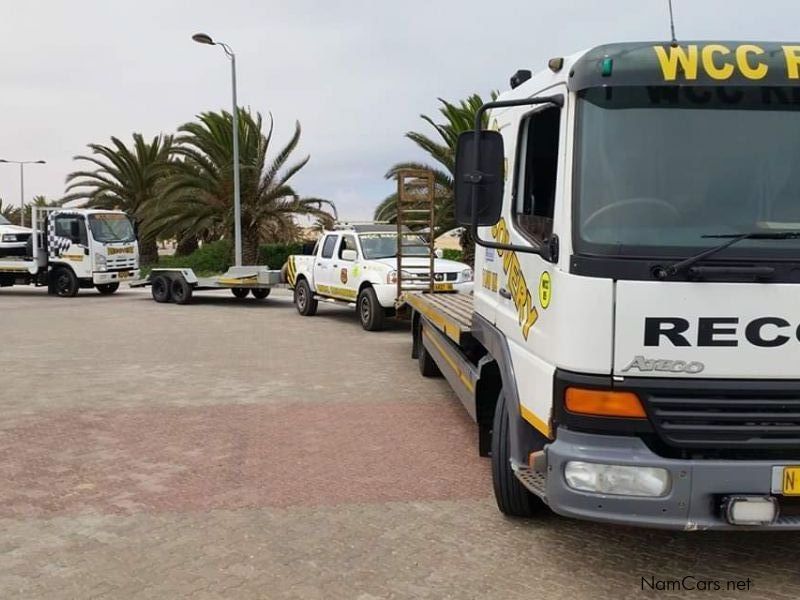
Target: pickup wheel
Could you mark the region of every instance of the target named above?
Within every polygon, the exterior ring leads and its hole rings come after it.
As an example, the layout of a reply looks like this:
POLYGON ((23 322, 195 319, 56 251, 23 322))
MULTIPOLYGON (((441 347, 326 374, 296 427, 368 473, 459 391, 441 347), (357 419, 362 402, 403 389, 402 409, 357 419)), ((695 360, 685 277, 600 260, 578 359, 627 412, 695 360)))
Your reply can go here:
POLYGON ((77 295, 80 285, 75 273, 69 267, 58 267, 51 272, 50 275, 55 294, 61 297, 73 297, 77 295))
POLYGON ((270 295, 271 289, 269 288, 254 288, 250 290, 253 297, 260 300, 266 298, 270 295))
POLYGON ((318 306, 318 301, 315 299, 308 283, 305 279, 301 279, 294 288, 294 301, 299 314, 306 316, 312 316, 316 314, 318 306))
POLYGON ((175 303, 180 304, 187 304, 191 302, 192 296, 192 286, 182 277, 177 277, 172 280, 170 288, 172 298, 175 303))
POLYGON ((501 512, 508 516, 529 518, 547 510, 546 504, 539 498, 525 488, 515 475, 511 466, 510 459, 509 411, 504 393, 501 391, 496 405, 494 417, 491 447, 492 476, 495 497, 497 505, 501 512))
POLYGON ((169 278, 163 275, 158 275, 152 279, 151 286, 151 293, 154 300, 159 303, 168 303, 171 299, 171 287, 169 278))
POLYGON ((420 331, 420 336, 418 354, 418 363, 420 374, 424 377, 437 377, 441 376, 441 372, 438 366, 433 359, 427 349, 426 349, 422 340, 422 331, 420 331))
POLYGON ((238 299, 242 299, 246 298, 250 290, 247 288, 231 288, 231 291, 233 295, 234 296, 238 299))
POLYGON ((359 294, 357 302, 357 308, 362 328, 368 331, 379 331, 384 328, 385 314, 384 308, 379 304, 375 290, 371 287, 365 287, 359 294))
POLYGON ((113 282, 106 284, 99 284, 95 286, 98 292, 102 295, 110 295, 115 293, 119 288, 119 282, 113 282))

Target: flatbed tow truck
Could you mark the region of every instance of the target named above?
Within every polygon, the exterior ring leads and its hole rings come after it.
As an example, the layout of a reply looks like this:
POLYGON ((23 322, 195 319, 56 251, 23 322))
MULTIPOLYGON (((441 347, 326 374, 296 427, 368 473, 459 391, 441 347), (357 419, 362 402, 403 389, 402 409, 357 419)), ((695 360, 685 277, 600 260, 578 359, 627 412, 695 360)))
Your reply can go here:
POLYGON ((800 261, 800 44, 765 42, 654 42, 609 44, 570 56, 553 58, 542 72, 517 71, 507 92, 478 111, 474 130, 461 135, 456 152, 455 197, 457 220, 470 228, 477 241, 474 296, 407 292, 405 300, 412 308, 413 354, 424 376, 443 374, 476 423, 479 454, 491 457, 494 491, 499 509, 506 515, 524 517, 550 510, 565 516, 622 524, 675 529, 800 529, 800 315, 797 308, 800 261), (487 112, 489 129, 480 128, 487 112))

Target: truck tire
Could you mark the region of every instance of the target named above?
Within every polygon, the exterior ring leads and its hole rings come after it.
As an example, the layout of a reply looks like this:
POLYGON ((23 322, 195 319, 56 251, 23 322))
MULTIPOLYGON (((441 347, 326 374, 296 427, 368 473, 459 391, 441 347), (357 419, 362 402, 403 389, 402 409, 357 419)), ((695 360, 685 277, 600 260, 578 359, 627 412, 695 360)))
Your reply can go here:
POLYGON ((51 271, 50 276, 53 288, 55 294, 61 297, 72 297, 76 296, 79 290, 80 286, 79 282, 74 272, 68 267, 57 267, 51 271))
POLYGON ((192 298, 192 286, 182 277, 175 277, 172 281, 170 288, 172 299, 176 304, 187 304, 191 302, 192 298))
POLYGON ((515 475, 511 466, 510 455, 509 410, 504 393, 501 391, 496 405, 493 424, 491 447, 491 461, 494 492, 497 505, 501 512, 507 516, 528 518, 549 510, 542 500, 525 488, 515 475))
POLYGON ((168 303, 171 299, 170 281, 169 278, 163 275, 158 275, 152 279, 151 286, 151 293, 154 300, 159 303, 168 303))
POLYGON ((233 295, 234 296, 238 299, 242 299, 246 298, 250 290, 247 288, 231 288, 231 291, 233 295))
POLYGON ((433 359, 427 349, 426 349, 422 340, 422 334, 420 331, 420 336, 418 352, 418 363, 420 374, 424 377, 430 378, 441 376, 441 372, 438 366, 433 359))
POLYGON ((271 288, 254 288, 250 290, 253 297, 260 300, 268 297, 271 292, 271 288))
POLYGON ((294 288, 294 301, 299 314, 306 316, 312 316, 316 314, 318 306, 318 301, 315 299, 308 283, 305 279, 301 279, 294 288))
POLYGON ((98 284, 95 286, 98 292, 102 295, 110 295, 115 293, 119 288, 119 282, 113 282, 106 284, 98 284))
POLYGON ((362 328, 368 331, 379 331, 384 328, 385 316, 385 309, 379 304, 375 290, 371 287, 365 287, 359 294, 357 304, 357 309, 362 328))

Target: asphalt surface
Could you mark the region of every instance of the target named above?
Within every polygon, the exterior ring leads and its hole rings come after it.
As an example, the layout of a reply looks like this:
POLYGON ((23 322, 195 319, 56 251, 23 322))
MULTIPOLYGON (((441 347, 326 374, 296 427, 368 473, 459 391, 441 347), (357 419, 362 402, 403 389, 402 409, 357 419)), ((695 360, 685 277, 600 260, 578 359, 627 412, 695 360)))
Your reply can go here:
POLYGON ((113 298, 85 291, 76 299, 49 298, 42 290, 0 288, 0 598, 321 598, 677 598, 694 597, 786 599, 800 597, 800 545, 794 533, 678 533, 615 527, 546 516, 532 521, 507 520, 494 507, 488 461, 477 456, 477 431, 444 381, 421 379, 410 356, 410 334, 402 322, 374 335, 361 331, 353 310, 324 304, 315 318, 300 318, 284 290, 263 301, 238 301, 226 293, 198 294, 192 306, 156 305, 145 291, 123 290, 113 298))

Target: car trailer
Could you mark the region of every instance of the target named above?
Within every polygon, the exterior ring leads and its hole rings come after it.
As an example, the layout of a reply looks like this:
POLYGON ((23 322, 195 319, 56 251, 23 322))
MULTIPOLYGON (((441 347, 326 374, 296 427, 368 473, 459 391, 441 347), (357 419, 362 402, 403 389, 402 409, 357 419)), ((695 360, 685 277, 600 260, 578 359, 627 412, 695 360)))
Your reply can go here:
POLYGON ((194 291, 220 290, 229 289, 236 298, 242 299, 250 295, 257 299, 263 299, 269 296, 272 288, 282 284, 281 272, 264 267, 231 267, 225 274, 211 277, 197 277, 191 268, 157 268, 152 270, 145 279, 130 283, 130 287, 134 288, 150 286, 153 299, 160 303, 173 302, 177 304, 190 304, 194 291))

